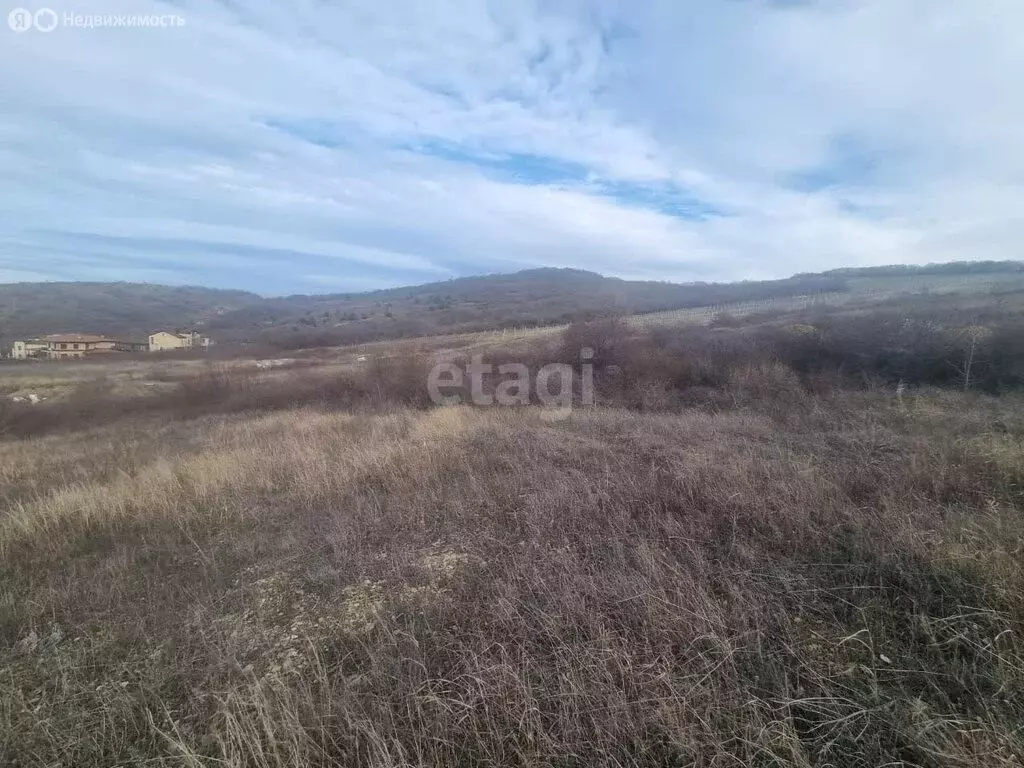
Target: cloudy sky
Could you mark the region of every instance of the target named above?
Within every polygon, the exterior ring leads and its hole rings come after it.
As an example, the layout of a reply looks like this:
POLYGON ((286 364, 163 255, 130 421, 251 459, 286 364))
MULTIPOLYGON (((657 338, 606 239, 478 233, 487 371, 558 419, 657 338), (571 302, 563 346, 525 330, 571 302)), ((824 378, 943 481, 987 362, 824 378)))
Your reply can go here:
MULTIPOLYGON (((684 281, 774 277, 841 266, 1023 257, 1024 232, 1024 3, 1019 0, 773 0, 244 0, 153 2, 146 0, 49 0, 60 22, 53 31, 0 29, 0 282, 55 279, 130 280, 245 288, 266 294, 360 290, 541 266, 572 266, 623 277, 684 281), (74 27, 70 17, 174 15, 184 23, 151 27, 74 27)), ((43 6, 19 0, 15 4, 34 12, 43 6)))

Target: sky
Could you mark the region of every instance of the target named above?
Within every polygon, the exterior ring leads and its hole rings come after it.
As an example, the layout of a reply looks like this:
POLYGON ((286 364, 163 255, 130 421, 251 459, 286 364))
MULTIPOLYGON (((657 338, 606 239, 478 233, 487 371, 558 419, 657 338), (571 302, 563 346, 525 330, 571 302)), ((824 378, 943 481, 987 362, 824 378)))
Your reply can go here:
POLYGON ((49 0, 47 6, 14 0, 51 31, 0 26, 0 282, 51 280, 125 280, 249 289, 265 295, 357 291, 544 266, 581 268, 624 278, 688 282, 770 278, 839 267, 1024 257, 1024 3, 1019 0, 371 0, 175 0, 49 0), (162 24, 141 27, 129 19, 154 15, 162 24))

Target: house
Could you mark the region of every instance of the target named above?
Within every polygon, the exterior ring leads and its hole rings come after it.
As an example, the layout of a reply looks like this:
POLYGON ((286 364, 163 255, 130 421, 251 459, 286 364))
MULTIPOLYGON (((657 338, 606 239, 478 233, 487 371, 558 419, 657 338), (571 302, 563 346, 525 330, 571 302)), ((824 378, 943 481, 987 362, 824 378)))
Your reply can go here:
POLYGON ((11 357, 14 359, 26 359, 46 357, 48 349, 48 343, 43 339, 31 339, 23 341, 15 341, 12 346, 11 357))
POLYGON ((106 353, 146 351, 147 345, 143 342, 126 341, 105 336, 85 334, 55 334, 36 339, 14 343, 11 356, 17 359, 38 358, 43 357, 53 359, 77 358, 106 353))
POLYGON ((211 339, 200 334, 193 330, 176 330, 174 331, 156 331, 149 336, 149 351, 152 352, 187 349, 206 349, 213 343, 211 339))
POLYGON ((142 342, 127 341, 104 336, 84 334, 58 334, 44 337, 48 345, 48 357, 52 359, 77 358, 97 354, 117 352, 132 352, 145 351, 147 345, 142 342))

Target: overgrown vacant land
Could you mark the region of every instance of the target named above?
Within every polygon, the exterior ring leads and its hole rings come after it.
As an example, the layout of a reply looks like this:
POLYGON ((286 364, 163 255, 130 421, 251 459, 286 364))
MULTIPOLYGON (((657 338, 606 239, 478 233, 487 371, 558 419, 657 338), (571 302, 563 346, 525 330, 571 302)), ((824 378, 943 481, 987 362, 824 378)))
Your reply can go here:
POLYGON ((538 408, 431 407, 424 394, 425 369, 439 350, 380 355, 360 367, 326 362, 269 373, 199 366, 153 371, 154 391, 108 390, 101 381, 82 381, 50 402, 5 412, 0 463, 0 764, 17 766, 595 766, 1018 766, 1024 754, 1024 407, 1018 308, 943 301, 944 323, 932 322, 929 305, 743 321, 721 317, 717 327, 633 331, 613 321, 572 327, 543 346, 513 353, 529 362, 576 358, 580 346, 594 347, 598 405, 549 422, 538 408))

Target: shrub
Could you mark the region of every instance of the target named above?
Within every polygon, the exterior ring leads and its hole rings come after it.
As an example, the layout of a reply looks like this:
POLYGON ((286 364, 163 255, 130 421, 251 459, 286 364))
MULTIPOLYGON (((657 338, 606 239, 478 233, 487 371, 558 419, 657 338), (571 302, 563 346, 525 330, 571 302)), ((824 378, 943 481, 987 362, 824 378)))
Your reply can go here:
POLYGON ((591 321, 573 323, 563 332, 562 359, 566 362, 574 363, 580 360, 581 350, 590 349, 593 353, 592 363, 597 369, 612 365, 620 365, 626 355, 633 334, 622 318, 613 314, 605 317, 591 321))

